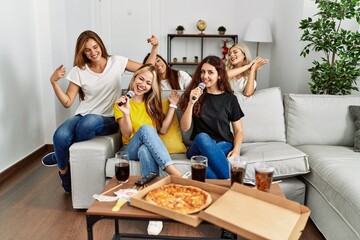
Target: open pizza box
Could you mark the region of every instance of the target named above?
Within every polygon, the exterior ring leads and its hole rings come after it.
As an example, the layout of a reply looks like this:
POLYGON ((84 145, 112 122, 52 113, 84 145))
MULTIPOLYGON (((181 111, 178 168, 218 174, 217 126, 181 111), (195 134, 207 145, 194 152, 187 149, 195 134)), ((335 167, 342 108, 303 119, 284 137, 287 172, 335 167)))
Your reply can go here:
POLYGON ((258 190, 235 183, 232 188, 206 209, 198 214, 201 218, 215 225, 222 227, 247 239, 299 239, 310 214, 310 210, 306 207, 298 203, 276 195, 259 191, 258 190))
POLYGON ((199 216, 199 213, 191 214, 185 214, 173 211, 169 209, 163 208, 150 203, 146 202, 145 198, 148 192, 159 187, 169 184, 178 184, 188 186, 194 186, 206 191, 210 194, 212 199, 212 203, 216 202, 216 200, 229 190, 228 188, 215 185, 211 184, 173 176, 168 176, 151 185, 140 191, 138 193, 131 197, 131 205, 148 211, 153 212, 166 217, 191 226, 196 227, 203 221, 199 216))

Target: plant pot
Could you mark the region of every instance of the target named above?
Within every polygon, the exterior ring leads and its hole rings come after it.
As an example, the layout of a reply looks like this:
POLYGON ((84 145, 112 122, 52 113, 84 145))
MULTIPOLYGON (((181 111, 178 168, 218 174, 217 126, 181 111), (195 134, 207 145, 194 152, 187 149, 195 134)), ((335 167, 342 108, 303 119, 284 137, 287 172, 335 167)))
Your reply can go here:
POLYGON ((182 35, 184 31, 182 30, 177 30, 177 34, 180 35, 182 35))
POLYGON ((219 31, 219 35, 225 35, 225 31, 219 31))

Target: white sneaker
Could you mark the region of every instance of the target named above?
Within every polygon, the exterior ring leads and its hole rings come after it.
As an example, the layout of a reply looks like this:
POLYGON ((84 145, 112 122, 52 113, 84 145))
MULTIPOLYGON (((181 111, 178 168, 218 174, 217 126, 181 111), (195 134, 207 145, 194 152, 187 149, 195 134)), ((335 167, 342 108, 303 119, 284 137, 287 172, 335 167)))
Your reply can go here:
POLYGON ((163 228, 163 222, 161 221, 149 221, 149 222, 148 226, 147 231, 149 235, 159 235, 163 228))

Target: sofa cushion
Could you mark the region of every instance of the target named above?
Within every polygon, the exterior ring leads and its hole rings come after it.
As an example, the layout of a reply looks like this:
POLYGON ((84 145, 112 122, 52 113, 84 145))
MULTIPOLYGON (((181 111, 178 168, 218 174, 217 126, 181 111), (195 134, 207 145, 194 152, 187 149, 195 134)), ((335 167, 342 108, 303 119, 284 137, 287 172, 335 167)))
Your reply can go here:
POLYGON ((344 96, 324 95, 302 94, 287 94, 284 99, 285 105, 285 112, 287 139, 288 143, 294 146, 308 144, 336 145, 341 146, 353 146, 355 129, 348 108, 351 105, 360 105, 360 96, 344 96))
POLYGON ((359 186, 360 178, 360 164, 359 153, 353 151, 352 147, 340 146, 318 145, 305 145, 296 147, 309 155, 310 173, 303 176, 311 186, 318 190, 329 205, 344 221, 349 227, 359 234, 360 232, 360 190, 359 186))
POLYGON ((349 109, 351 114, 354 121, 354 124, 356 129, 354 141, 354 151, 359 152, 360 152, 360 106, 349 106, 349 109))
POLYGON ((242 119, 244 136, 243 143, 256 142, 286 142, 285 129, 285 125, 283 103, 281 91, 279 87, 275 87, 256 91, 252 96, 248 97, 245 96, 240 93, 236 93, 241 108, 245 115, 242 119))
POLYGON ((264 161, 275 167, 273 179, 281 179, 299 175, 305 174, 309 172, 309 166, 306 154, 293 147, 286 143, 280 142, 258 142, 256 143, 243 143, 241 147, 241 156, 248 158, 248 163, 246 173, 246 179, 255 179, 255 171, 254 166, 256 162, 264 161))

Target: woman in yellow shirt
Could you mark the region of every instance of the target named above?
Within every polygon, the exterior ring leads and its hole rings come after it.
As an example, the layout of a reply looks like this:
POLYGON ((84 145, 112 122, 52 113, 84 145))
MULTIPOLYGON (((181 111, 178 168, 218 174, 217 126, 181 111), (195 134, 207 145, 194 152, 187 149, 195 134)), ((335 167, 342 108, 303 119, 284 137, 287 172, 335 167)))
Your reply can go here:
POLYGON ((178 93, 174 90, 168 98, 170 106, 166 115, 162 111, 161 89, 158 81, 155 67, 149 63, 139 68, 134 74, 130 81, 128 90, 134 91, 134 95, 130 100, 128 96, 121 96, 115 103, 114 108, 115 120, 118 122, 122 136, 124 146, 121 151, 127 151, 130 160, 140 161, 141 170, 141 174, 145 176, 152 172, 159 174, 159 167, 170 175, 181 176, 181 174, 176 168, 164 144, 158 135, 166 133, 172 121, 179 98, 178 93), (120 107, 119 103, 123 104, 120 107))

